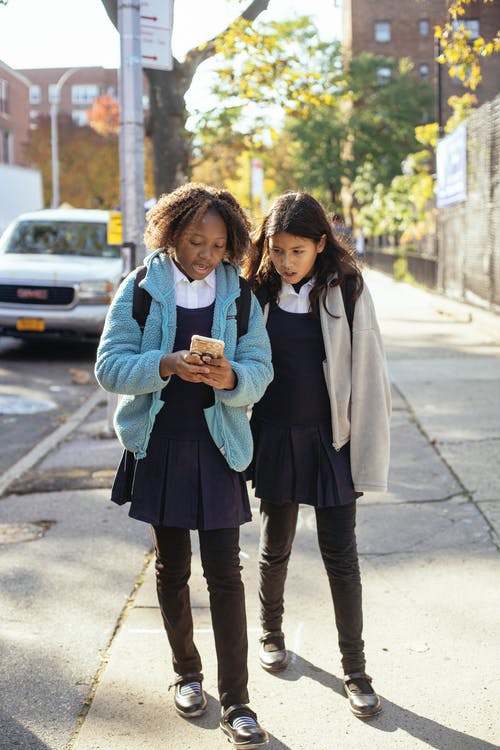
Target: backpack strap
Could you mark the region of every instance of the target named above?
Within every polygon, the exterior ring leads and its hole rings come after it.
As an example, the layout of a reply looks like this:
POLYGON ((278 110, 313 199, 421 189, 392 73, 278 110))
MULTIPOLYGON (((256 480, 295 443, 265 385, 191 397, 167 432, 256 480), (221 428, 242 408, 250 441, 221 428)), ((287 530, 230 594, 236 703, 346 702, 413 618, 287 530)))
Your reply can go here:
POLYGON ((237 337, 238 340, 247 333, 249 321, 251 305, 251 291, 250 286, 246 279, 240 276, 239 279, 240 291, 240 295, 236 300, 237 337))
POLYGON ((145 325, 150 309, 152 296, 146 290, 139 286, 140 281, 145 277, 147 269, 145 265, 140 265, 135 271, 132 308, 132 316, 137 322, 142 333, 144 330, 145 325))
POLYGON ((352 342, 353 321, 355 302, 354 296, 357 284, 357 280, 356 276, 350 275, 345 277, 343 282, 341 285, 341 289, 346 315, 349 325, 351 337, 352 342))
MULTIPOLYGON (((137 321, 142 333, 150 310, 152 296, 146 290, 139 286, 139 284, 145 276, 147 271, 146 266, 142 265, 136 269, 134 283, 132 309, 132 317, 137 321)), ((249 321, 251 304, 251 291, 248 282, 243 278, 239 276, 240 292, 240 296, 236 299, 237 319, 237 336, 238 340, 247 333, 249 321)))

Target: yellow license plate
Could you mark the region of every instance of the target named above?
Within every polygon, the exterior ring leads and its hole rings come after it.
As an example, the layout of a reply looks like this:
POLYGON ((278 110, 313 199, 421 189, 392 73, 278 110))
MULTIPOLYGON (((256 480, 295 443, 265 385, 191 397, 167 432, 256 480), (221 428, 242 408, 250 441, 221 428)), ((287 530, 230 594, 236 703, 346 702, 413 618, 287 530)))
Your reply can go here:
POLYGON ((16 329, 19 331, 32 331, 41 332, 45 331, 45 323, 43 319, 31 318, 19 318, 16 322, 16 329))

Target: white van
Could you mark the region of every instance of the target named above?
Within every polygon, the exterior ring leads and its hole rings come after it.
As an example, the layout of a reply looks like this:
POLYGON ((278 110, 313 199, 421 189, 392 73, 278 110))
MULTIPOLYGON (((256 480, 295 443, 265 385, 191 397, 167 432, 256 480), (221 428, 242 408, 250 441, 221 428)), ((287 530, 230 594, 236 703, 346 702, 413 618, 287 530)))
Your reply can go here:
POLYGON ((51 209, 22 214, 9 225, 0 239, 0 335, 34 339, 53 337, 70 340, 98 340, 109 304, 123 275, 123 265, 120 246, 107 244, 107 228, 109 212, 100 210, 72 209, 51 209))

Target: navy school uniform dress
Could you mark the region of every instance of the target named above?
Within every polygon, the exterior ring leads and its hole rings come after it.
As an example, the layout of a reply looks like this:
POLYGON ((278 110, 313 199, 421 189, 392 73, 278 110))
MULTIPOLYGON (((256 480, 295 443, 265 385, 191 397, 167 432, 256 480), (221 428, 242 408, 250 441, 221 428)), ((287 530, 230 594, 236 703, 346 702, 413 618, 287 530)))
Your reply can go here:
POLYGON ((331 410, 323 368, 325 352, 320 320, 309 313, 291 312, 275 304, 270 307, 267 328, 271 343, 275 377, 259 403, 254 406, 251 422, 254 443, 254 458, 248 472, 257 497, 261 499, 261 541, 259 553, 259 581, 260 617, 263 632, 281 632, 284 613, 284 591, 288 561, 292 548, 299 503, 313 506, 315 510, 319 545, 329 581, 335 608, 338 637, 344 671, 364 671, 365 663, 362 623, 361 587, 355 534, 356 498, 362 494, 354 490, 350 465, 350 447, 348 442, 338 451, 332 446, 331 410))
POLYGON ((323 371, 325 352, 320 321, 309 313, 288 312, 277 305, 271 305, 266 328, 270 337, 275 376, 262 398, 254 407, 251 422, 255 448, 253 461, 247 472, 257 497, 279 506, 291 502, 306 504, 320 508, 349 504, 360 494, 354 491, 350 467, 349 443, 337 452, 332 445, 331 417, 329 398, 323 371))
MULTIPOLYGON (((145 458, 136 461, 132 453, 125 450, 115 478, 111 499, 118 504, 131 503, 129 514, 132 518, 147 522, 154 526, 167 526, 201 530, 234 528, 252 519, 244 475, 231 469, 210 435, 203 412, 214 400, 213 388, 203 383, 191 383, 173 375, 161 394, 166 403, 157 415, 145 458)), ((210 337, 214 307, 214 303, 206 307, 191 309, 177 306, 177 331, 173 350, 190 349, 191 336, 195 333, 210 337)))

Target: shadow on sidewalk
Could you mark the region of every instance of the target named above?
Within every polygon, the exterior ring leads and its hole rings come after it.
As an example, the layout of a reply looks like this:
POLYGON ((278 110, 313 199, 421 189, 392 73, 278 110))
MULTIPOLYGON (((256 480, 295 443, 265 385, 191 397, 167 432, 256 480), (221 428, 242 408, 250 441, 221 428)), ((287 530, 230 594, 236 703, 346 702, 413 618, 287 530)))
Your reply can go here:
POLYGON ((1 729, 0 742, 0 750, 12 750, 17 747, 28 750, 50 750, 49 746, 9 714, 0 708, 0 725, 1 729))
MULTIPOLYGON (((396 704, 380 695, 382 703, 382 713, 365 723, 375 730, 391 733, 401 730, 425 743, 429 747, 438 750, 448 750, 452 747, 462 750, 498 750, 498 746, 456 730, 408 710, 403 706, 396 704)), ((288 667, 284 672, 271 674, 276 678, 286 681, 295 681, 305 676, 343 696, 344 692, 342 680, 320 668, 293 652, 289 650, 290 662, 288 667)), ((275 747, 280 750, 286 746, 279 745, 275 747)))

